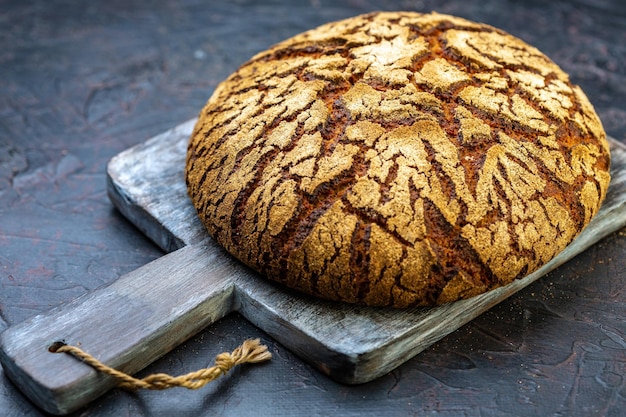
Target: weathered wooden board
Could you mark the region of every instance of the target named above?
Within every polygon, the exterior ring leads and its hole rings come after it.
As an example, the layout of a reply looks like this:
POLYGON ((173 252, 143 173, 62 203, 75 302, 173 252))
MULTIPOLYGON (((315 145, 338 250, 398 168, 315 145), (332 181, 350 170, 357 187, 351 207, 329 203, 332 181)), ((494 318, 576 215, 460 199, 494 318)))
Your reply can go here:
POLYGON ((118 155, 109 164, 109 191, 112 201, 131 221, 165 250, 171 253, 73 302, 9 328, 0 337, 0 359, 7 375, 40 407, 55 414, 69 413, 113 387, 114 381, 70 357, 48 352, 48 346, 58 340, 76 344, 113 367, 132 373, 141 369, 214 321, 233 311, 237 311, 307 361, 338 381, 349 384, 363 383, 383 375, 446 335, 579 253, 603 237, 626 224, 626 148, 611 139, 613 178, 606 201, 600 213, 578 238, 552 262, 524 279, 475 298, 437 307, 402 310, 368 308, 316 300, 268 282, 229 256, 206 235, 186 194, 183 172, 187 139, 193 126, 193 120, 118 155))

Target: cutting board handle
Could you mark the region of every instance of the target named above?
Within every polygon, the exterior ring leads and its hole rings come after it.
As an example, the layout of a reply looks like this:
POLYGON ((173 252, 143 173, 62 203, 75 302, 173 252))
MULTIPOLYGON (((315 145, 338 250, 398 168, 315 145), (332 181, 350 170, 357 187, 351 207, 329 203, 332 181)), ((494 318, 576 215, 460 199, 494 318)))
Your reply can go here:
POLYGON ((46 411, 55 414, 67 414, 85 405, 114 386, 116 382, 113 378, 100 374, 71 356, 49 352, 49 346, 58 341, 78 346, 111 367, 130 374, 137 372, 210 324, 237 309, 232 270, 241 270, 229 256, 214 249, 208 251, 203 243, 185 247, 160 258, 122 277, 109 285, 96 290, 72 302, 9 328, 0 337, 0 361, 6 373, 34 403, 46 411))

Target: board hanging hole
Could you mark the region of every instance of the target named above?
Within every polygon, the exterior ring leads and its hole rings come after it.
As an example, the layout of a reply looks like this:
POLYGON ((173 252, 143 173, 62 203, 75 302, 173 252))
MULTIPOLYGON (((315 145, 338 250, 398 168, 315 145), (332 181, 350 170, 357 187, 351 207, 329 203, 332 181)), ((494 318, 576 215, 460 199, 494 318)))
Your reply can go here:
POLYGON ((48 351, 52 353, 57 353, 60 348, 66 345, 66 343, 65 342, 61 340, 62 341, 56 341, 51 344, 48 348, 48 351))

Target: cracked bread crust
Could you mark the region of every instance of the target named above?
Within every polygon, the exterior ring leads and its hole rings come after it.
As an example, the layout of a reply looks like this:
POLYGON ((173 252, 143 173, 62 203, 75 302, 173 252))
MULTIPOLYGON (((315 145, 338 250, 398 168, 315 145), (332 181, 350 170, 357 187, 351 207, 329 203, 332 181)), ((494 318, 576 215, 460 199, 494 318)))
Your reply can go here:
POLYGON ((471 297, 521 278, 545 264, 568 245, 596 214, 608 188, 610 156, 602 125, 588 99, 560 68, 538 50, 501 30, 447 15, 404 12, 383 12, 364 15, 322 26, 289 39, 257 55, 219 85, 200 114, 189 145, 186 172, 189 194, 211 236, 232 254, 270 279, 321 298, 377 306, 433 305, 471 297))

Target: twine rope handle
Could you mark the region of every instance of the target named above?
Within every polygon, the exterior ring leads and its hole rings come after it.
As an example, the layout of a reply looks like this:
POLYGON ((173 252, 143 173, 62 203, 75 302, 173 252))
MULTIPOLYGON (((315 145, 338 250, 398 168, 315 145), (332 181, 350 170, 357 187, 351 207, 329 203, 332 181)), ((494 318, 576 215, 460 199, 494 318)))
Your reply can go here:
POLYGON ((50 351, 56 353, 67 353, 82 361, 98 371, 111 376, 117 380, 118 387, 131 390, 143 389, 160 390, 176 387, 181 387, 189 389, 198 389, 225 374, 235 366, 245 363, 257 363, 269 360, 272 356, 265 345, 261 344, 259 339, 248 339, 231 353, 225 352, 216 356, 214 366, 202 369, 179 376, 173 376, 162 373, 152 374, 140 379, 134 377, 126 373, 117 370, 108 366, 76 346, 68 345, 59 341, 50 347, 50 351))

